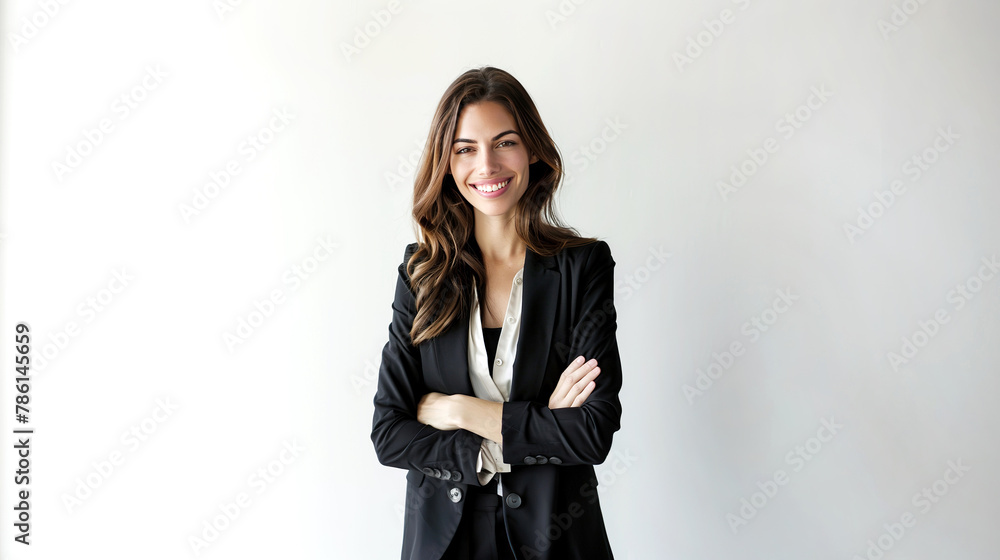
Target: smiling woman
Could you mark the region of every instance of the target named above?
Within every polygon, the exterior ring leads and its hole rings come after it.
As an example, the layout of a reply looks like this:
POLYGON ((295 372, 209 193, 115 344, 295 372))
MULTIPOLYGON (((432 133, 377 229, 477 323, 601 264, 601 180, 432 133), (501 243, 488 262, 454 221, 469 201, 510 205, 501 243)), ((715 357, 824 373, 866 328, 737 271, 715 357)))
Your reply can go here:
POLYGON ((507 72, 487 66, 466 72, 453 82, 439 103, 414 185, 413 215, 423 241, 407 245, 398 273, 389 339, 382 352, 371 437, 380 463, 407 470, 402 559, 613 559, 598 496, 594 466, 605 461, 620 423, 621 360, 618 353, 614 299, 614 262, 608 244, 559 224, 551 205, 563 173, 560 155, 523 86, 507 72))

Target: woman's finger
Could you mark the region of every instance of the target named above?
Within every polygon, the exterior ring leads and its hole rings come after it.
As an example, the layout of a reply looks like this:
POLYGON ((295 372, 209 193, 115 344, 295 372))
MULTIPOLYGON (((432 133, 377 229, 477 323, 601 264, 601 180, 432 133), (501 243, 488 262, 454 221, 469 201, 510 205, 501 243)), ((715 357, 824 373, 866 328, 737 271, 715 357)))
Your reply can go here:
POLYGON ((573 385, 567 395, 566 401, 573 403, 579 395, 586 389, 588 385, 596 379, 600 372, 600 368, 595 368, 589 372, 573 385))
POLYGON ((571 363, 564 371, 561 375, 550 397, 550 408, 563 407, 569 406, 575 397, 575 393, 571 393, 573 386, 577 383, 596 367, 596 363, 585 361, 582 364, 579 359, 571 363))
POLYGON ((575 362, 568 367, 564 372, 560 379, 565 378, 565 382, 570 386, 576 383, 585 376, 598 365, 595 360, 590 360, 578 365, 575 362))
POLYGON ((572 407, 577 407, 581 406, 585 402, 592 392, 596 386, 596 382, 592 380, 588 384, 585 388, 576 398, 571 406, 572 407))
POLYGON ((572 375, 577 369, 577 361, 573 361, 562 373, 559 378, 551 396, 550 397, 550 401, 554 400, 561 401, 567 394, 572 384, 572 375))

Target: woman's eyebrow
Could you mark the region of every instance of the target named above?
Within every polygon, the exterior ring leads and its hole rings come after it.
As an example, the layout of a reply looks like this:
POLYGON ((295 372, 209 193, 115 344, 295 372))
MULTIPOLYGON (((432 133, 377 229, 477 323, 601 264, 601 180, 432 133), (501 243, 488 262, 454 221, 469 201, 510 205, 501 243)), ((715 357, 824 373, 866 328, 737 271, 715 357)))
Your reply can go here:
MULTIPOLYGON (((491 141, 495 141, 508 134, 519 134, 514 130, 508 130, 493 137, 491 141)), ((468 139, 458 138, 453 141, 453 145, 460 142, 467 143, 476 143, 475 141, 468 139)))

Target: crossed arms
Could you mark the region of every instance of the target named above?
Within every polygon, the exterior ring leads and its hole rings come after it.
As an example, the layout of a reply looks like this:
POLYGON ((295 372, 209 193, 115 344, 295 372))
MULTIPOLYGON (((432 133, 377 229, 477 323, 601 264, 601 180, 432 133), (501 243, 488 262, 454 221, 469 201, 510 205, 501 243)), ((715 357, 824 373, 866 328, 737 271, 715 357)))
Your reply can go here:
POLYGON ((606 241, 591 244, 582 276, 577 320, 572 329, 571 356, 588 358, 581 363, 573 360, 563 371, 547 403, 528 401, 493 402, 466 395, 447 395, 428 391, 422 382, 420 351, 410 343, 409 332, 415 312, 414 298, 409 286, 405 265, 414 243, 407 248, 397 281, 388 341, 382 353, 371 436, 380 464, 419 471, 432 464, 459 473, 458 479, 465 482, 475 481, 477 460, 484 438, 501 444, 504 463, 526 465, 537 455, 555 456, 562 465, 601 464, 610 452, 613 433, 620 428, 621 407, 618 395, 621 385, 621 365, 615 333, 617 324, 613 298, 615 264, 606 241))

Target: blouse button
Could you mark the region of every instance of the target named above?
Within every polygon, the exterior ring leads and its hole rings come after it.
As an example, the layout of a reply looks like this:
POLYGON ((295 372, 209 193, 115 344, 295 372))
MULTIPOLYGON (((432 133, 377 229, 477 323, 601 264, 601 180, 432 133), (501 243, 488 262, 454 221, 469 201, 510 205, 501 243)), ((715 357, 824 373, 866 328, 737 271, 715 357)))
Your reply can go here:
POLYGON ((512 316, 510 317, 508 317, 507 322, 510 324, 512 324, 516 322, 516 319, 512 316))
POLYGON ((502 365, 503 362, 502 361, 500 358, 496 358, 495 361, 495 365, 498 366, 502 365))
POLYGON ((516 277, 515 279, 515 283, 518 285, 522 284, 522 278, 520 277, 516 277))

